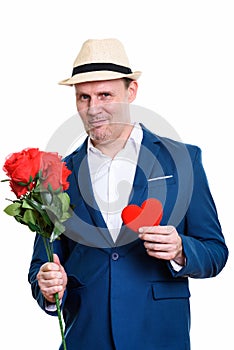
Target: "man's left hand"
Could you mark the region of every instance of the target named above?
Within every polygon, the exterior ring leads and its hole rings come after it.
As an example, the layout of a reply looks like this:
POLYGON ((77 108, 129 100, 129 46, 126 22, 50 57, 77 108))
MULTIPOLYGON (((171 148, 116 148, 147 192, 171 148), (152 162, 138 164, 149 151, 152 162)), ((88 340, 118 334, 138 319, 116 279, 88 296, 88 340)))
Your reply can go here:
POLYGON ((175 227, 171 226, 154 226, 150 227, 141 227, 139 230, 139 238, 143 240, 148 255, 160 259, 169 260, 173 260, 180 265, 183 266, 185 265, 185 257, 183 251, 182 240, 177 231, 175 227))

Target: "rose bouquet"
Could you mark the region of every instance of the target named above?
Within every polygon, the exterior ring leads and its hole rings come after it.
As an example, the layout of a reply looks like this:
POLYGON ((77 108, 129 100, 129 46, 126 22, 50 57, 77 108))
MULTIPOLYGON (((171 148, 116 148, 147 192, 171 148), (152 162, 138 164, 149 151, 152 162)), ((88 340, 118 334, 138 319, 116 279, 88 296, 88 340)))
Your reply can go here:
MULTIPOLYGON (((3 169, 9 178, 1 181, 8 181, 11 189, 16 196, 16 200, 10 200, 11 204, 4 209, 5 213, 15 218, 17 222, 28 226, 30 230, 42 236, 49 262, 53 262, 53 243, 65 230, 64 222, 71 216, 70 203, 70 199, 68 195, 65 191, 69 186, 67 179, 71 172, 66 166, 61 157, 57 153, 40 151, 38 148, 29 148, 16 153, 9 155, 6 159, 3 169)), ((66 346, 63 329, 62 319, 58 294, 56 292, 55 299, 63 345, 64 350, 66 350, 66 346)))

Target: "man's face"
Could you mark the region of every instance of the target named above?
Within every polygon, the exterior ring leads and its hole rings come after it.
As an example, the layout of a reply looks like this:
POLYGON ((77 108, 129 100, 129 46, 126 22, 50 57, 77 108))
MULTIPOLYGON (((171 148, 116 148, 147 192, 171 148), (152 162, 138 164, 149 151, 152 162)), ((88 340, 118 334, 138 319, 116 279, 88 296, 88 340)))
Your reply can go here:
POLYGON ((90 136, 94 144, 116 140, 118 138, 125 137, 126 131, 129 130, 130 119, 129 104, 135 99, 137 91, 137 81, 132 81, 127 89, 123 79, 116 79, 114 80, 100 81, 80 83, 75 85, 76 97, 76 104, 78 112, 83 122, 86 131, 90 136))

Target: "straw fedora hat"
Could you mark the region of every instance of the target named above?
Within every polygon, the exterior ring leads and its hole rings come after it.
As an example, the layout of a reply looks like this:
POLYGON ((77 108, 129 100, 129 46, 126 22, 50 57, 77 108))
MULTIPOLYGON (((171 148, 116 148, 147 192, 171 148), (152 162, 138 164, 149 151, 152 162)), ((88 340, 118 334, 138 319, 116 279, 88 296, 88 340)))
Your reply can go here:
POLYGON ((132 72, 123 44, 118 39, 90 39, 84 42, 78 55, 73 65, 72 77, 61 81, 58 84, 71 86, 78 83, 94 81, 111 80, 125 77, 134 80, 138 79, 142 75, 140 71, 132 72))

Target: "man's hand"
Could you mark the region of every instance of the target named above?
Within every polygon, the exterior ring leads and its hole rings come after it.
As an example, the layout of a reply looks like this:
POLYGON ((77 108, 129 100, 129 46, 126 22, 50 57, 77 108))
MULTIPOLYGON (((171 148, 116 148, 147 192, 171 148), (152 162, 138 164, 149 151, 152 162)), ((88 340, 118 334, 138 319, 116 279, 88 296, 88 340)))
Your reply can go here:
POLYGON ((57 291, 60 300, 63 296, 67 283, 67 275, 63 267, 60 263, 59 257, 55 254, 54 255, 54 262, 48 262, 42 265, 37 275, 37 278, 39 286, 43 295, 49 302, 53 303, 55 302, 54 295, 57 291))
POLYGON ((173 260, 181 266, 185 265, 185 257, 183 253, 182 240, 174 226, 153 226, 151 227, 141 227, 139 230, 139 238, 143 240, 148 255, 160 259, 169 260, 173 260))

